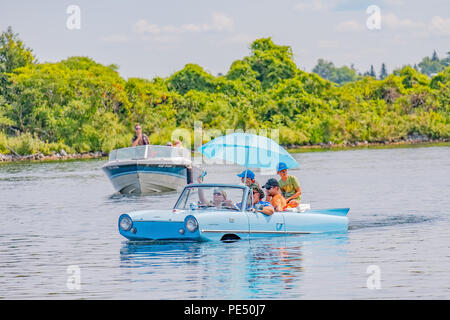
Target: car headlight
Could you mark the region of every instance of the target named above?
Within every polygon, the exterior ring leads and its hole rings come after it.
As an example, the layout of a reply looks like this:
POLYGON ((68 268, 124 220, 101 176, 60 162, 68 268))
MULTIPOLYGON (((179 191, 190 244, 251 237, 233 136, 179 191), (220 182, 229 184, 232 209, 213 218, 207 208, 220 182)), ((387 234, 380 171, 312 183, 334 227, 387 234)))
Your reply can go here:
POLYGON ((131 219, 128 215, 121 215, 119 219, 119 227, 124 231, 129 231, 132 227, 133 223, 131 219))
POLYGON ((194 216, 187 216, 185 220, 185 227, 190 233, 195 232, 198 228, 198 223, 194 216))

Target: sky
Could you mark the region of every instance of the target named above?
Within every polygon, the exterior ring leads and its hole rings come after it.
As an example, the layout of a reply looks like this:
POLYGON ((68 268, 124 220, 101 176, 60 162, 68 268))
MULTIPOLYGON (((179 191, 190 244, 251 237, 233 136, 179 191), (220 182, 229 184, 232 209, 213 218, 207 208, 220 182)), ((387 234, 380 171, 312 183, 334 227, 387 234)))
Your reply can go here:
POLYGON ((332 61, 336 66, 353 65, 361 74, 369 69, 372 64, 378 73, 383 62, 389 71, 404 65, 418 63, 424 56, 431 56, 435 49, 441 59, 450 51, 450 0, 444 0, 370 0, 280 0, 276 1, 260 0, 168 0, 162 1, 146 0, 48 0, 32 1, 18 0, 12 1, 0 0, 0 31, 5 31, 8 26, 32 49, 39 62, 57 62, 72 56, 87 56, 104 65, 115 64, 119 66, 119 72, 124 78, 137 77, 150 79, 157 76, 166 77, 181 69, 188 63, 196 63, 212 74, 226 73, 234 61, 249 55, 249 45, 256 39, 269 36, 277 45, 287 45, 292 48, 296 65, 302 70, 310 72, 320 58, 332 61))

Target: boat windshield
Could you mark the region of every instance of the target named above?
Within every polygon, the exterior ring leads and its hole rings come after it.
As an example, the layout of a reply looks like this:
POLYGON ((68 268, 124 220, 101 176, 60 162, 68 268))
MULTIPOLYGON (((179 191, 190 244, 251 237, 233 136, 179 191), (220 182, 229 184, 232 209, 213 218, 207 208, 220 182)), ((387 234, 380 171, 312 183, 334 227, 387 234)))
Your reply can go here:
POLYGON ((212 210, 241 211, 241 204, 243 200, 244 189, 239 187, 223 186, 195 186, 191 187, 187 187, 180 197, 174 209, 185 210, 212 210))
POLYGON ((184 158, 190 161, 191 157, 190 151, 184 148, 178 148, 166 146, 154 145, 145 145, 141 146, 131 147, 112 150, 109 155, 109 161, 135 160, 156 159, 163 159, 184 158))

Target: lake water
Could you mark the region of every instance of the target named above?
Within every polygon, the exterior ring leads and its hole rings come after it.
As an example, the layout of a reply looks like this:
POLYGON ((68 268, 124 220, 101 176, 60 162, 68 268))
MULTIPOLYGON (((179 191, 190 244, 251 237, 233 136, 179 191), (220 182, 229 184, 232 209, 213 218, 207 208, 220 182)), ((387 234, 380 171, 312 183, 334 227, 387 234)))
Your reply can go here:
MULTIPOLYGON (((379 149, 301 153, 295 155, 301 168, 289 171, 298 177, 303 191, 303 202, 318 208, 350 207, 348 233, 342 234, 293 236, 226 243, 177 243, 155 244, 129 242, 118 233, 117 224, 118 215, 128 211, 150 208, 171 208, 177 198, 176 194, 157 196, 117 196, 101 168, 106 160, 0 164, 0 299, 450 299, 450 147, 428 147, 424 148, 379 149), (70 280, 79 275, 79 287, 70 280)), ((235 166, 208 166, 205 182, 238 182, 236 175, 242 168, 235 166)), ((262 184, 270 177, 257 174, 257 180, 262 184)))

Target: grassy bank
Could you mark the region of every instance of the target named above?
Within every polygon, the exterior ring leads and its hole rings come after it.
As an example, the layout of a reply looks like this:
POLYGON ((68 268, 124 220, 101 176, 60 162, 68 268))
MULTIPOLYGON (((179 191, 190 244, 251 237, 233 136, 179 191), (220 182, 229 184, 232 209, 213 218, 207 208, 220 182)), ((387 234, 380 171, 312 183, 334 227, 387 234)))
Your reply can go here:
POLYGON ((100 151, 94 152, 88 152, 78 153, 72 148, 62 143, 52 143, 41 141, 39 138, 28 133, 15 136, 8 136, 1 132, 0 133, 0 162, 25 161, 48 161, 65 160, 88 159, 95 159, 105 157, 108 155, 100 151))
MULTIPOLYGON (((442 147, 450 147, 450 141, 438 140, 430 140, 410 139, 405 141, 387 142, 378 142, 374 143, 364 142, 348 143, 344 145, 328 144, 324 144, 301 146, 293 146, 295 145, 284 146, 288 152, 293 153, 325 152, 328 151, 343 151, 367 149, 381 149, 404 148, 442 147)), ((107 159, 108 154, 100 151, 96 152, 78 153, 67 153, 64 148, 58 151, 52 150, 49 154, 44 154, 40 151, 33 153, 20 155, 11 153, 4 154, 0 153, 0 162, 35 161, 66 161, 84 159, 107 159)), ((45 146, 44 150, 51 150, 50 146, 45 146)))
POLYGON ((361 142, 349 145, 335 145, 331 144, 325 145, 297 146, 291 146, 286 149, 291 153, 304 153, 313 152, 336 151, 358 150, 365 149, 383 149, 406 148, 412 148, 435 147, 450 147, 450 141, 436 140, 431 140, 429 141, 409 141, 387 142, 367 143, 361 142))

